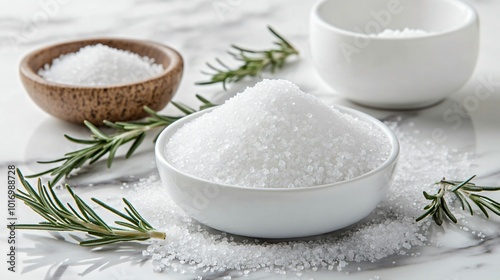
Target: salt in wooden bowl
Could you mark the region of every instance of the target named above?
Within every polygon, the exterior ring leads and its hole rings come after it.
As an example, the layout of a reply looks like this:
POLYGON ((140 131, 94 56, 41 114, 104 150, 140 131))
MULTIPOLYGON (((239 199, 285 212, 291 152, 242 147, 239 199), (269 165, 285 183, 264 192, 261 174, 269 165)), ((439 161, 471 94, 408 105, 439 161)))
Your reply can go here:
POLYGON ((183 70, 183 59, 177 51, 167 46, 150 41, 110 38, 99 38, 97 39, 87 39, 62 43, 49 46, 36 50, 26 55, 21 62, 19 70, 22 82, 31 99, 43 110, 55 117, 69 122, 80 123, 86 120, 100 126, 104 120, 113 121, 124 121, 140 119, 147 116, 142 107, 147 106, 157 111, 165 107, 174 95, 180 83, 183 70), (155 63, 163 65, 164 70, 161 74, 142 81, 125 84, 121 84, 106 86, 81 86, 57 83, 45 80, 36 73, 46 64, 51 64, 54 59, 64 54, 76 52, 84 46, 102 44, 114 48, 128 51, 154 59, 155 63))

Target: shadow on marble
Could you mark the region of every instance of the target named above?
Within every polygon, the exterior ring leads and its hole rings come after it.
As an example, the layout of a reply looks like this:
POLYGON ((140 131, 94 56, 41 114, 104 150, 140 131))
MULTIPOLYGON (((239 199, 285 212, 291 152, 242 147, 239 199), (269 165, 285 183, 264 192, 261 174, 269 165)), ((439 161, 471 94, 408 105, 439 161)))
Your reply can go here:
POLYGON ((51 280, 60 279, 68 268, 73 268, 79 271, 78 276, 84 276, 94 271, 102 271, 124 263, 141 266, 148 260, 142 255, 142 251, 147 247, 143 244, 130 242, 98 248, 89 248, 81 247, 77 243, 81 239, 73 234, 67 234, 63 235, 56 233, 51 233, 51 237, 32 234, 25 234, 22 236, 30 241, 31 247, 20 248, 20 252, 27 254, 28 259, 22 262, 25 264, 20 274, 25 274, 40 269, 47 271, 44 279, 51 280))

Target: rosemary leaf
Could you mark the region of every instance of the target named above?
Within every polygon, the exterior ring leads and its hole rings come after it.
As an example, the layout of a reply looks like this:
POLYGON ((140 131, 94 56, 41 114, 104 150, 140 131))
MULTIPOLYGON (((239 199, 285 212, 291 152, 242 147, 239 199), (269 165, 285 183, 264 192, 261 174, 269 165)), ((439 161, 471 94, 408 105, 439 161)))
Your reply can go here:
POLYGON ((145 132, 141 132, 135 140, 132 145, 129 149, 126 155, 126 158, 128 158, 133 154, 143 141, 145 139, 146 135, 146 133, 145 132))
POLYGON ((115 209, 101 201, 95 198, 90 199, 102 207, 125 219, 133 223, 135 223, 135 220, 134 220, 128 216, 115 209))
POLYGON ((456 223, 458 222, 456 218, 450 210, 447 205, 447 203, 444 198, 445 197, 441 197, 441 203, 444 214, 454 223, 456 223))

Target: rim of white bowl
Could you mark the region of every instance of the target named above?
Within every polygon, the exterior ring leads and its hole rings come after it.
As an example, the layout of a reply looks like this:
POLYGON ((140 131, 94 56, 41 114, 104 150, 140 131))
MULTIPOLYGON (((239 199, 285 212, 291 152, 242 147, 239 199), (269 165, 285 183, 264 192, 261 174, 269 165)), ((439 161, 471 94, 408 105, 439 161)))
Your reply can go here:
POLYGON ((362 120, 367 121, 373 124, 383 132, 387 136, 391 146, 390 152, 386 160, 376 168, 368 172, 354 178, 333 183, 313 186, 296 187, 292 188, 278 187, 249 187, 232 185, 215 182, 195 176, 180 169, 173 165, 166 157, 165 153, 166 143, 175 132, 187 123, 204 114, 209 113, 218 107, 206 109, 190 115, 178 120, 163 130, 160 134, 155 145, 155 155, 157 160, 170 169, 194 180, 206 183, 215 184, 221 187, 231 188, 252 191, 266 191, 277 192, 284 191, 289 192, 315 190, 324 188, 339 187, 348 183, 360 180, 373 175, 382 171, 390 165, 396 162, 398 158, 400 148, 398 140, 393 131, 379 120, 365 113, 354 109, 339 105, 331 105, 343 113, 347 113, 362 120))
POLYGON ((479 18, 478 14, 475 8, 471 5, 463 1, 459 0, 438 0, 443 1, 466 8, 471 14, 470 18, 454 28, 445 31, 439 32, 435 32, 423 34, 417 36, 399 37, 387 37, 371 36, 368 34, 355 32, 340 28, 335 25, 329 23, 324 20, 319 14, 319 7, 325 3, 331 1, 336 1, 334 0, 323 0, 316 3, 313 7, 311 11, 311 18, 316 21, 320 24, 329 29, 334 31, 345 35, 354 36, 373 39, 374 40, 420 40, 418 39, 437 37, 456 32, 478 22, 479 18))

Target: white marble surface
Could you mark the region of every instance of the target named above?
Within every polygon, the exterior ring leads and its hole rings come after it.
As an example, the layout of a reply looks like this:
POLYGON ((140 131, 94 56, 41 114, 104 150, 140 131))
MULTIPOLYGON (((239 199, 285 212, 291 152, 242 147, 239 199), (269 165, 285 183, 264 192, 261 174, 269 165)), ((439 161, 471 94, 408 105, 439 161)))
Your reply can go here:
MULTIPOLYGON (((100 36, 115 36, 154 40, 173 46, 182 52, 186 65, 184 78, 175 99, 195 106, 194 93, 201 93, 215 101, 220 101, 247 85, 234 86, 229 93, 223 93, 218 86, 203 87, 195 86, 194 82, 204 78, 199 72, 205 61, 221 55, 230 43, 264 48, 271 39, 265 28, 268 23, 281 32, 301 50, 301 58, 275 76, 293 81, 305 91, 312 93, 329 102, 354 107, 380 118, 400 115, 412 121, 420 132, 419 141, 432 140, 431 133, 436 128, 442 128, 448 137, 442 144, 476 155, 470 172, 478 174, 480 183, 500 184, 500 110, 500 38, 498 34, 500 1, 469 0, 477 8, 481 21, 481 44, 479 60, 475 73, 467 85, 442 103, 424 110, 400 112, 384 111, 363 108, 337 97, 318 77, 311 63, 308 51, 308 14, 314 1, 190 0, 109 1, 45 0, 36 1, 20 0, 0 3, 0 78, 3 97, 0 106, 2 134, 0 149, 2 174, 6 173, 7 165, 14 164, 29 173, 42 169, 35 160, 52 159, 77 147, 63 139, 62 134, 85 135, 86 130, 80 126, 68 124, 52 118, 42 111, 29 99, 20 82, 17 71, 18 64, 23 55, 32 49, 51 43, 80 38, 100 36), (483 85, 492 93, 486 100, 474 100, 474 90, 483 85)), ((154 273, 151 260, 142 258, 143 244, 124 248, 110 248, 94 251, 58 239, 72 239, 67 235, 62 236, 39 232, 21 232, 17 231, 17 273, 9 273, 5 261, 0 267, 1 279, 191 279, 199 275, 184 275, 173 273, 154 273)), ((303 277, 323 279, 500 279, 500 219, 496 218, 488 224, 491 234, 484 241, 471 239, 464 232, 447 228, 441 237, 446 241, 442 247, 425 247, 418 249, 419 257, 390 257, 379 262, 355 265, 341 272, 305 272, 303 277), (356 266, 362 266, 362 271, 356 271, 356 266)), ((105 170, 101 163, 70 181, 82 195, 114 199, 128 193, 120 188, 124 180, 132 180, 125 175, 145 176, 156 173, 152 145, 144 145, 133 160, 118 159, 112 169, 105 170)), ((18 202, 17 215, 22 222, 36 222, 40 219, 18 202)), ((283 276, 259 272, 244 278, 251 279, 299 279, 294 274, 283 276)), ((0 199, 1 222, 6 224, 6 191, 0 199)), ((0 235, 1 253, 5 256, 7 249, 7 231, 3 228, 0 235)), ((484 228, 486 223, 480 220, 475 225, 484 228)), ((207 279, 218 279, 217 276, 200 275, 207 279)), ((6 189, 6 180, 2 179, 2 190, 6 189)), ((500 193, 491 196, 500 199, 500 193)))

